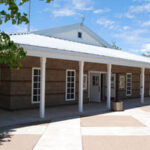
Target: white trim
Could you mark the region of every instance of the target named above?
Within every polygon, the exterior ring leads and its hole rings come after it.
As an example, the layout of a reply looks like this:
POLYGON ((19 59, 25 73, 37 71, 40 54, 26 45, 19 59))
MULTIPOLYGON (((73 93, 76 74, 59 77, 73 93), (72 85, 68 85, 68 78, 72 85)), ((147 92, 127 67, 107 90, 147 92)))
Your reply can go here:
POLYGON ((141 103, 144 103, 144 99, 145 85, 145 68, 141 68, 141 76, 140 85, 140 89, 141 93, 140 91, 141 95, 141 103))
POLYGON ((90 103, 90 71, 88 71, 88 100, 90 103))
POLYGON ((79 97, 78 95, 79 99, 78 105, 79 107, 79 112, 82 113, 83 111, 83 82, 84 68, 84 62, 82 61, 80 62, 79 63, 79 95, 78 93, 79 97))
POLYGON ((107 109, 110 110, 111 110, 111 81, 112 69, 112 65, 111 64, 107 64, 107 109))
POLYGON ((116 65, 126 66, 137 67, 141 67, 150 68, 150 64, 148 61, 148 63, 140 61, 130 60, 115 57, 105 56, 98 55, 85 53, 79 52, 70 51, 53 48, 45 47, 34 46, 22 44, 19 44, 27 51, 27 55, 29 56, 38 57, 45 57, 49 58, 62 59, 69 60, 91 62, 96 63, 100 63, 116 65))
POLYGON ((132 77, 132 73, 126 73, 126 96, 131 96, 132 94, 132 77), (130 90, 131 93, 129 94, 127 94, 127 75, 131 75, 131 92, 130 90))
POLYGON ((76 97, 76 70, 74 69, 67 69, 66 72, 66 88, 65 101, 75 101, 76 97), (74 73, 74 98, 72 99, 67 99, 67 82, 68 84, 67 79, 67 75, 68 71, 73 71, 74 73))
POLYGON ((95 73, 106 74, 108 72, 100 71, 89 71, 89 73, 95 73))
POLYGON ((88 84, 88 78, 87 74, 84 74, 84 75, 83 79, 85 78, 86 79, 85 82, 86 82, 84 85, 84 80, 83 80, 83 90, 87 90, 88 84), (85 85, 85 88, 84 86, 85 85))
POLYGON ((41 74, 40 73, 41 77, 40 80, 41 78, 40 83, 40 90, 41 88, 40 93, 40 117, 43 118, 45 117, 45 90, 46 76, 46 58, 45 57, 41 57, 40 60, 41 74))
POLYGON ((39 101, 35 102, 34 100, 33 102, 33 98, 34 84, 34 70, 36 69, 41 70, 40 67, 32 67, 32 80, 31 93, 31 103, 34 104, 39 104, 41 102, 39 101))
POLYGON ((50 36, 54 36, 55 38, 55 34, 67 32, 75 29, 80 29, 82 32, 82 30, 88 34, 90 36, 101 45, 102 45, 106 47, 112 48, 111 44, 108 43, 103 39, 99 36, 86 26, 83 24, 82 25, 79 23, 75 23, 77 24, 73 24, 59 27, 52 28, 43 30, 34 31, 33 33, 40 34, 38 35, 50 36))

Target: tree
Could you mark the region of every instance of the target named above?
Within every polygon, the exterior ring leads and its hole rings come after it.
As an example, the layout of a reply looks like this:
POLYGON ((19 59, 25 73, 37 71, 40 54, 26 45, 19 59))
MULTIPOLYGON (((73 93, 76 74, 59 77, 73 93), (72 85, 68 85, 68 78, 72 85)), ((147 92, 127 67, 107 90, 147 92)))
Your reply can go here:
MULTIPOLYGON (((11 67, 15 67, 20 68, 21 66, 21 62, 19 61, 23 59, 26 57, 26 53, 22 47, 21 47, 17 44, 12 41, 11 40, 9 35, 4 32, 0 31, 0 64, 6 64, 10 66, 11 67)), ((6 7, 7 8, 7 12, 5 9, 0 11, 0 25, 9 21, 14 25, 18 25, 23 23, 28 24, 29 22, 28 18, 26 13, 21 13, 19 7, 20 6, 21 6, 30 0, 19 0, 21 1, 17 3, 16 0, 1 0, 0 3, 0 5, 2 5, 6 7)), ((53 0, 45 0, 48 3, 52 1, 53 0)))
POLYGON ((112 48, 116 49, 117 50, 123 50, 121 48, 116 45, 116 42, 112 42, 112 48))
POLYGON ((143 53, 142 56, 149 57, 150 57, 150 52, 146 52, 148 53, 143 53))

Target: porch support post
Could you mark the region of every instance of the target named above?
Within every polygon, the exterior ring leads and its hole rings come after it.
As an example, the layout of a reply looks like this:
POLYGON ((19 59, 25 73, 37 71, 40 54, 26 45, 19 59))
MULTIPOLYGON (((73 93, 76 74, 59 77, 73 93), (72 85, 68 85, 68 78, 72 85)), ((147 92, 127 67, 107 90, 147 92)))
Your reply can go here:
POLYGON ((107 109, 110 110, 111 110, 111 71, 112 65, 111 64, 107 64, 107 109))
POLYGON ((144 89, 145 85, 144 82, 145 84, 145 68, 141 68, 141 103, 144 103, 144 90, 145 88, 144 89))
POLYGON ((45 81, 46 67, 46 58, 42 57, 40 58, 41 68, 41 79, 40 84, 41 88, 40 93, 40 117, 43 118, 45 117, 45 81))
POLYGON ((79 63, 79 112, 82 113, 83 111, 83 83, 84 69, 84 63, 85 62, 81 61, 79 63))

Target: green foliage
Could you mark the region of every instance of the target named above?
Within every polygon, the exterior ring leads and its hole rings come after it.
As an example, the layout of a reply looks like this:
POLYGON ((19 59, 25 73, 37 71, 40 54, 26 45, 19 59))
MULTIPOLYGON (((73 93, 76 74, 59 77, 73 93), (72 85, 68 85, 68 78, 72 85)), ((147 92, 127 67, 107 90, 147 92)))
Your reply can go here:
MULTIPOLYGON (((17 44, 10 40, 10 39, 9 35, 5 33, 0 31, 0 64, 8 64, 11 68, 14 67, 20 68, 21 66, 21 62, 20 60, 24 59, 26 55, 26 52, 17 44)), ((16 0, 0 0, 0 5, 4 5, 7 9, 8 10, 0 10, 0 25, 9 21, 11 21, 12 24, 14 24, 18 25, 23 23, 28 24, 29 22, 28 18, 26 13, 21 13, 19 9, 19 6, 21 6, 30 0, 20 0, 19 4, 18 2, 17 4, 16 0)), ((42 0, 40 1, 44 1, 47 3, 51 2, 53 0, 42 0)))
POLYGON ((146 52, 148 53, 143 53, 142 56, 149 57, 150 57, 150 52, 146 52))
POLYGON ((121 48, 116 45, 116 42, 112 42, 112 47, 117 50, 123 50, 121 48))
POLYGON ((9 9, 7 10, 9 11, 1 10, 0 13, 0 24, 5 23, 11 20, 12 24, 16 24, 18 25, 24 22, 25 23, 27 24, 29 22, 27 16, 27 14, 25 13, 21 14, 19 10, 19 6, 23 5, 24 3, 28 1, 29 0, 23 0, 17 5, 16 1, 14 0, 1 0, 0 2, 1 6, 2 4, 9 9))
POLYGON ((22 66, 20 60, 24 59, 26 55, 26 52, 24 51, 22 47, 21 47, 17 44, 16 44, 12 41, 10 39, 9 35, 5 34, 7 33, 1 32, 0 35, 0 64, 8 64, 11 68, 14 67, 20 68, 22 66))

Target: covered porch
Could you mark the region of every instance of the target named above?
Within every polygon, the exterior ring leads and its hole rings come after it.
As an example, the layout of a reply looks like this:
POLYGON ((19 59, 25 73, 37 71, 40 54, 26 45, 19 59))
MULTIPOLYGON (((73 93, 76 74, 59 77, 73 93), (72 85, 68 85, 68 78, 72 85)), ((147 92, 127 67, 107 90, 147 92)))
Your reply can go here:
MULTIPOLYGON (((106 64, 107 67, 106 72, 106 98, 107 98, 105 107, 104 108, 108 110, 111 110, 111 86, 112 66, 115 65, 126 66, 139 68, 140 70, 140 97, 139 101, 142 105, 144 103, 145 81, 145 70, 150 68, 150 61, 149 59, 144 57, 131 54, 125 52, 107 48, 89 45, 58 39, 31 34, 26 34, 28 35, 13 35, 11 36, 12 40, 17 43, 24 47, 24 48, 27 52, 28 57, 29 56, 38 57, 40 58, 40 72, 41 70, 40 77, 41 77, 40 84, 40 116, 41 118, 45 118, 45 88, 46 78, 45 80, 46 74, 46 66, 47 58, 58 59, 78 62, 78 66, 79 70, 78 74, 79 78, 78 89, 78 112, 83 114, 86 110, 83 103, 83 88, 84 70, 84 66, 86 62, 91 63, 106 64), (38 40, 41 43, 37 43, 38 40)), ((128 87, 131 88, 131 85, 128 87)))
MULTIPOLYGON (((39 110, 37 109, 22 110, 10 111, 0 109, 0 127, 1 129, 18 125, 19 126, 31 124, 35 124, 60 120, 64 120, 74 118, 80 118, 80 116, 89 115, 90 116, 94 115, 112 113, 108 111, 106 107, 106 103, 99 103, 101 104, 95 103, 91 103, 87 104, 84 104, 84 111, 81 115, 78 110, 78 105, 67 105, 55 107, 47 107, 45 110, 45 119, 39 118, 39 110)), ((147 97, 146 96, 144 105, 141 106, 140 99, 128 99, 124 100, 124 110, 131 109, 135 109, 139 107, 139 108, 145 106, 145 107, 150 105, 150 97, 147 97)))

